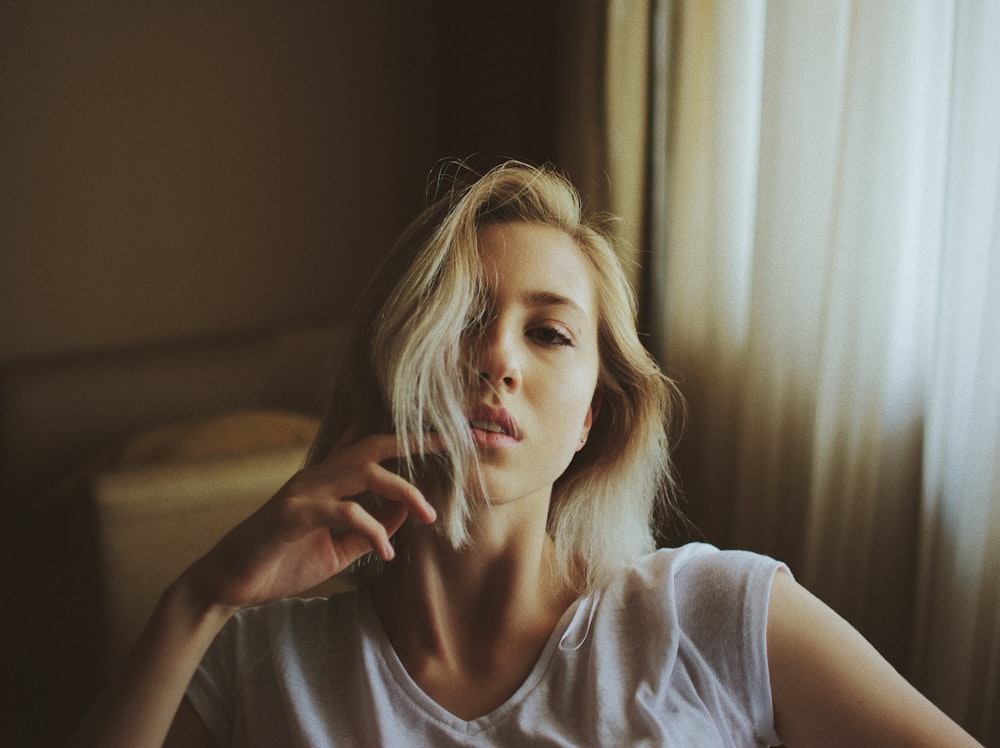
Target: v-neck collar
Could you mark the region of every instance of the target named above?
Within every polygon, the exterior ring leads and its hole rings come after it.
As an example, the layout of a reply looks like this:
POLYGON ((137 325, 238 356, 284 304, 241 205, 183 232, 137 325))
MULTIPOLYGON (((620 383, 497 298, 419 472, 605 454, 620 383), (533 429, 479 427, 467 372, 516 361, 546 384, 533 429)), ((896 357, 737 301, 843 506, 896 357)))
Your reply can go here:
POLYGON ((364 586, 358 592, 360 625, 363 631, 367 631, 375 645, 382 661, 402 692, 416 708, 435 721, 448 726, 460 734, 471 735, 482 733, 501 721, 526 699, 544 677, 560 644, 577 617, 577 611, 587 596, 575 600, 562 615, 548 638, 542 651, 525 680, 505 702, 484 715, 468 720, 458 717, 440 705, 421 689, 404 667, 375 611, 369 586, 364 586))

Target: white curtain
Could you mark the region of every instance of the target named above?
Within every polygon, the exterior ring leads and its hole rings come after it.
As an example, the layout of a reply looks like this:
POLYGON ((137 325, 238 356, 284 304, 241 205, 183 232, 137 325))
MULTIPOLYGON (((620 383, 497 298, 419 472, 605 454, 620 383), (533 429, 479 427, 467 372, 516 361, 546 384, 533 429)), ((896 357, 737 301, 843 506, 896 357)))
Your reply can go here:
MULTIPOLYGON (((651 127, 644 142, 645 217, 651 255, 644 280, 655 349, 691 401, 690 427, 678 458, 690 497, 688 512, 712 542, 771 553, 789 561, 799 579, 857 625, 920 688, 985 742, 1000 745, 1000 4, 987 0, 733 1, 636 2, 629 13, 646 12, 650 44, 642 77, 650 92, 642 111, 635 109, 622 72, 607 66, 605 99, 611 144, 628 108, 651 127)), ((606 58, 619 60, 629 44, 622 34, 608 33, 606 58)), ((614 147, 608 147, 609 174, 627 180, 614 147)), ((607 7, 609 30, 621 22, 621 2, 607 7)))

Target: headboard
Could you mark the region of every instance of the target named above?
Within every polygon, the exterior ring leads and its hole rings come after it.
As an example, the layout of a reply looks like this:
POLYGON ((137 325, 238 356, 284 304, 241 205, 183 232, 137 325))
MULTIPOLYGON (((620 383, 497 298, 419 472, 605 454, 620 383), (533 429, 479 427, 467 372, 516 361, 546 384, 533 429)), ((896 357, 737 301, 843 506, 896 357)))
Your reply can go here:
MULTIPOLYGON (((319 326, 220 340, 206 340, 68 359, 24 361, 0 370, 0 477, 4 514, 0 527, 0 584, 8 594, 0 634, 0 691, 14 694, 5 707, 22 723, 59 737, 76 723, 105 676, 109 660, 117 657, 185 553, 197 552, 264 498, 301 463, 342 338, 339 327, 319 326), (169 502, 200 503, 192 517, 174 511, 169 502), (261 429, 241 427, 248 412, 261 429), (164 549, 183 551, 171 561, 164 549), (108 539, 108 528, 114 525, 116 541, 108 539), (248 488, 250 474, 259 476, 248 488), (142 552, 141 564, 131 561, 142 552)), ((15 719, 0 714, 0 728, 15 719)))
POLYGON ((123 440, 146 429, 167 423, 252 407, 287 409, 304 413, 317 413, 342 331, 337 326, 319 326, 219 340, 200 341, 50 361, 36 360, 15 364, 0 372, 0 481, 7 505, 30 505, 78 469, 87 469, 123 440))

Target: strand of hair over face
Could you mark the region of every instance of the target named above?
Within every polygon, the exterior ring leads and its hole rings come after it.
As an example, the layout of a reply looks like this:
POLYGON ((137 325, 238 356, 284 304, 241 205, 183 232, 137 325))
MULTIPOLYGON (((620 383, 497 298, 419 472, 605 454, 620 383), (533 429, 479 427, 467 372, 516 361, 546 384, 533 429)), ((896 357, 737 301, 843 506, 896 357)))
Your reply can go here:
POLYGON ((635 302, 607 229, 608 217, 600 222, 582 218, 580 197, 570 183, 549 167, 534 167, 512 160, 478 176, 464 162, 448 161, 438 169, 427 190, 432 202, 402 235, 370 288, 379 298, 368 300, 368 318, 358 320, 352 332, 355 352, 368 351, 361 370, 352 374, 337 395, 346 411, 357 410, 351 398, 368 397, 368 383, 376 383, 385 416, 403 445, 418 444, 417 454, 403 458, 400 470, 423 488, 439 513, 435 527, 458 549, 468 542, 470 528, 488 502, 475 500, 486 494, 466 416, 468 404, 484 385, 473 362, 476 336, 488 325, 490 311, 478 246, 478 231, 485 224, 524 221, 559 228, 571 236, 594 267, 601 312, 599 322, 601 367, 598 386, 604 401, 588 442, 555 486, 548 530, 556 542, 559 570, 573 588, 584 589, 653 546, 650 519, 670 478, 666 428, 669 384, 643 348, 635 330, 635 302), (432 431, 445 448, 445 456, 430 454, 425 436, 432 431))

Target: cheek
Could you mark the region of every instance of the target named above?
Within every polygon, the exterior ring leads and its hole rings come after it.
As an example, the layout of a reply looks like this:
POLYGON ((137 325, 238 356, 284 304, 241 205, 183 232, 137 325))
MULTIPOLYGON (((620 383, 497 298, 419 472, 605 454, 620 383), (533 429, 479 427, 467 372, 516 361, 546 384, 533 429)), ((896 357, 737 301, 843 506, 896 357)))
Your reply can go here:
POLYGON ((582 378, 579 382, 565 382, 565 387, 559 388, 557 400, 560 404, 555 413, 551 414, 553 424, 558 424, 559 432, 558 442, 572 453, 576 453, 581 435, 585 431, 597 381, 591 381, 590 377, 582 378))

